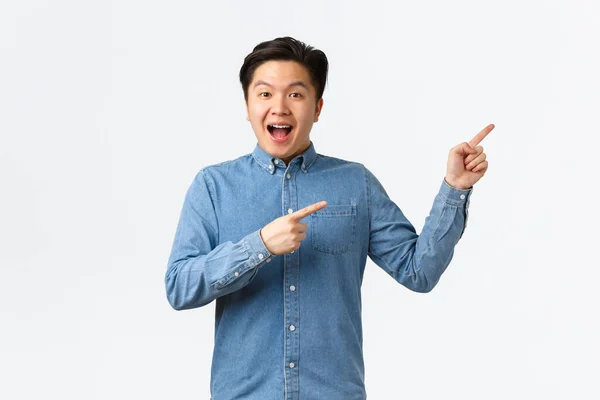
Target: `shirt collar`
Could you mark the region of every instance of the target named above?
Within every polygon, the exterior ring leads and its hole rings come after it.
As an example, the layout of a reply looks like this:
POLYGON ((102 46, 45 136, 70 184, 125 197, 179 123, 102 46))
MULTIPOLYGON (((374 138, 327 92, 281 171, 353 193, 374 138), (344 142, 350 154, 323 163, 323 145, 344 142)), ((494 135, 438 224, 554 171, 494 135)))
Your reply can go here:
MULTIPOLYGON (((277 166, 285 168, 283 163, 278 157, 274 157, 267 153, 257 144, 252 154, 252 156, 260 166, 271 174, 274 174, 277 166), (275 164, 276 159, 279 163, 275 164)), ((294 160, 299 159, 301 163, 300 167, 302 172, 306 173, 317 158, 317 154, 315 150, 312 140, 309 147, 301 154, 296 156, 291 162, 294 162, 294 160)))

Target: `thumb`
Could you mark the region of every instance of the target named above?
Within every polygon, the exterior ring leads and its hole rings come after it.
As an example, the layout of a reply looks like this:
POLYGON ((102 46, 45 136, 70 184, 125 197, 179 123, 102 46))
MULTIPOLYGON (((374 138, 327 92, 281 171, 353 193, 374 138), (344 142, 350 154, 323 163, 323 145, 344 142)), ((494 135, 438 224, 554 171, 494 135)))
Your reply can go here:
POLYGON ((458 145, 453 149, 455 153, 460 155, 463 156, 476 153, 476 149, 469 145, 467 142, 464 142, 458 145))

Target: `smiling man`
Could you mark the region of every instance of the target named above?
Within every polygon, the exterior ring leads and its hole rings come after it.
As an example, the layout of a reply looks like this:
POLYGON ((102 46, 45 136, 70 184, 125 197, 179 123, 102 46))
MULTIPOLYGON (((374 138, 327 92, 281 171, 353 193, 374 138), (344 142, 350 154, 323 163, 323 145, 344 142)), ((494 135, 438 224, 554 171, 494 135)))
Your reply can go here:
POLYGON ((307 150, 310 145, 310 133, 314 122, 317 122, 323 103, 322 95, 325 83, 328 65, 325 55, 317 50, 312 51, 316 53, 309 60, 316 64, 309 67, 294 60, 269 59, 262 61, 263 55, 258 51, 249 55, 240 73, 247 109, 247 118, 250 122, 258 140, 258 146, 271 156, 278 158, 287 165, 292 158, 307 150), (313 77, 307 68, 312 68, 313 77), (318 54, 323 54, 322 58, 317 58, 318 54))
POLYGON ((452 259, 454 248, 464 232, 472 187, 485 173, 488 163, 479 142, 495 127, 490 124, 469 142, 463 142, 450 150, 446 173, 420 236, 373 174, 362 164, 318 154, 310 137, 312 126, 319 119, 329 64, 324 53, 292 38, 284 37, 261 43, 245 58, 240 74, 249 120, 258 142, 252 152, 239 158, 203 168, 196 176, 186 194, 165 277, 167 297, 173 308, 180 310, 197 308, 216 300, 215 331, 211 381, 211 400, 249 399, 254 400, 296 399, 357 400, 366 398, 362 349, 361 286, 367 257, 407 288, 417 292, 429 292, 435 286, 452 259))

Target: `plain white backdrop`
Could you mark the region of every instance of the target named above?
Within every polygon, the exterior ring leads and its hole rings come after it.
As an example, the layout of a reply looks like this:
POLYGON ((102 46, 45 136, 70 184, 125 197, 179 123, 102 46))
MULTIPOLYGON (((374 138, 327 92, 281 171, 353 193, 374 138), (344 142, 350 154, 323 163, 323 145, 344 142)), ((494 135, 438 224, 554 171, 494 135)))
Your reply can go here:
POLYGON ((245 118, 242 92, 237 75, 244 58, 258 42, 289 34, 326 52, 331 65, 322 116, 310 135, 319 153, 362 162, 376 175, 419 232, 443 178, 449 148, 470 139, 490 122, 497 126, 483 142, 490 164, 488 173, 473 189, 468 226, 447 272, 433 292, 423 295, 405 289, 369 260, 363 287, 364 348, 368 399, 600 399, 600 312, 597 203, 600 90, 600 4, 594 0, 406 2, 146 1, 3 0, 0 4, 0 397, 4 399, 208 399, 214 323, 214 302, 204 308, 178 312, 171 309, 164 294, 164 273, 185 192, 199 168, 251 152, 257 140, 245 118))

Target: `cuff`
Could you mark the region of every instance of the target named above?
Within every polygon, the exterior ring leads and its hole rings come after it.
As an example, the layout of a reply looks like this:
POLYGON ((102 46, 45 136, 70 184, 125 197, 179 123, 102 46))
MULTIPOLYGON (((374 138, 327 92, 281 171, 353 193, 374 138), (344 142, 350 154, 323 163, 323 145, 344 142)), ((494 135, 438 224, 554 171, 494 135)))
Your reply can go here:
POLYGON ((243 280, 246 284, 253 279, 257 272, 259 266, 265 262, 269 262, 273 256, 266 248, 260 236, 260 230, 249 234, 240 240, 240 249, 247 260, 234 269, 229 272, 215 283, 216 289, 220 290, 237 281, 243 280), (250 277, 242 278, 247 272, 253 270, 254 270, 250 277))
POLYGON ((440 188, 440 192, 444 197, 448 203, 459 206, 464 205, 468 206, 473 187, 464 190, 455 188, 450 186, 444 178, 440 188))
POLYGON ((458 241, 462 238, 467 225, 469 214, 469 210, 470 198, 473 188, 473 187, 464 190, 455 188, 448 184, 444 178, 440 189, 440 193, 448 204, 461 207, 464 211, 464 224, 460 235, 458 241))
POLYGON ((273 256, 267 249, 260 235, 260 229, 244 237, 244 243, 249 259, 249 263, 256 266, 270 260, 273 256))

